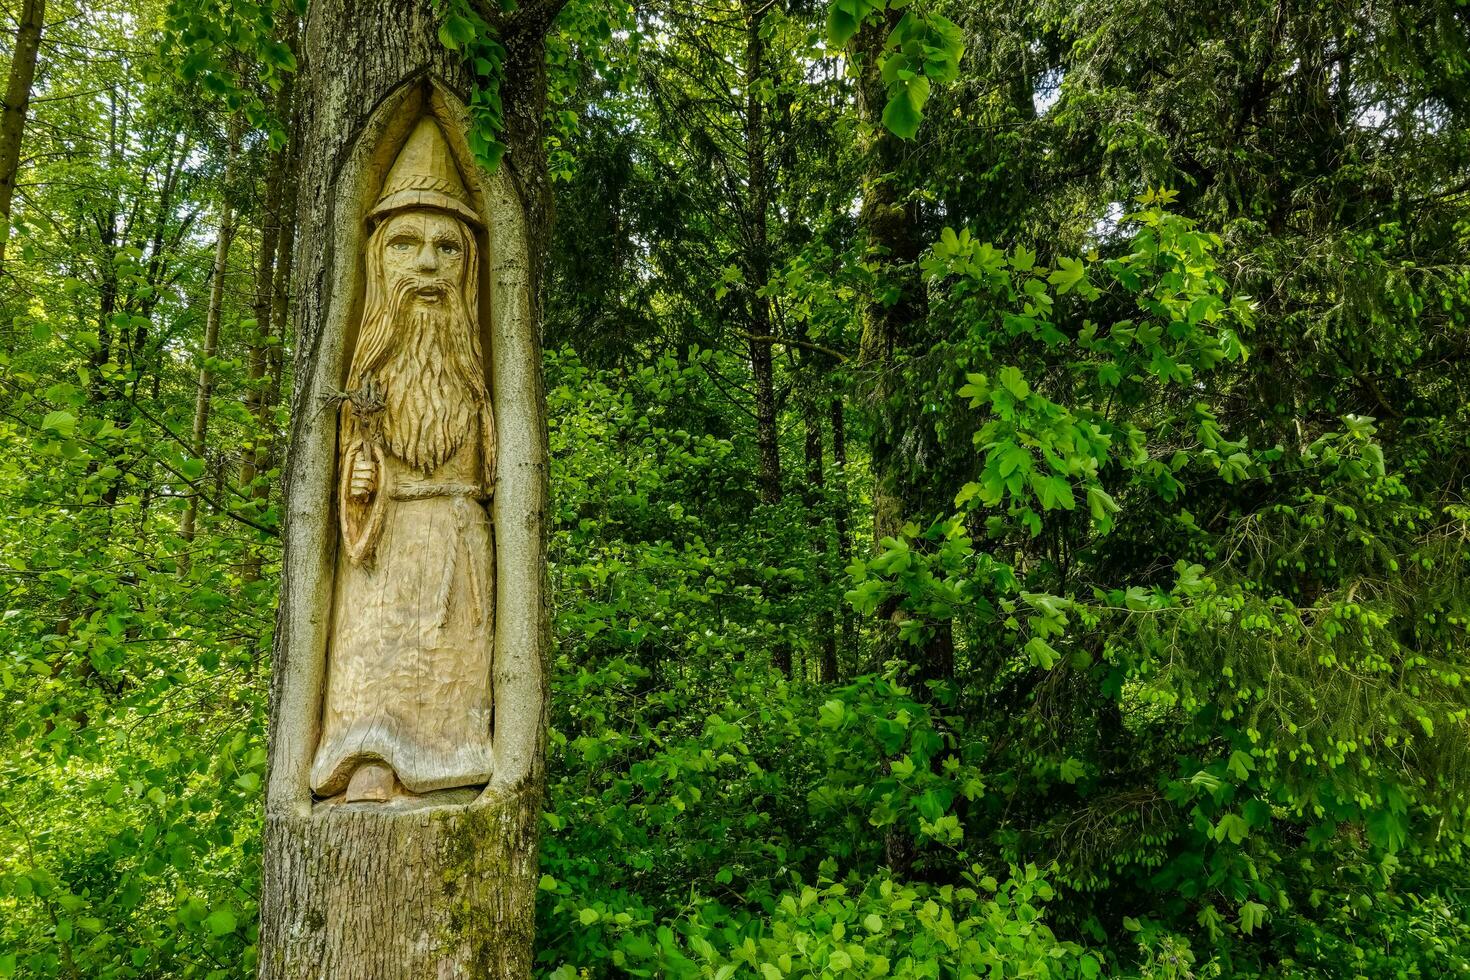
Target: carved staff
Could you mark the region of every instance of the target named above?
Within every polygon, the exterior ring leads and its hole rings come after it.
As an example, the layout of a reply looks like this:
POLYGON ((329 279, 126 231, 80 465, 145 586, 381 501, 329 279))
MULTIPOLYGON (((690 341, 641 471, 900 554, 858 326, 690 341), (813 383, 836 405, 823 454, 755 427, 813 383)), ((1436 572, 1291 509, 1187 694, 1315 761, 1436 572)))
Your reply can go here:
POLYGON ((343 536, 350 558, 358 564, 371 565, 383 527, 387 501, 391 496, 390 475, 383 463, 382 438, 382 418, 387 405, 370 377, 361 388, 345 394, 344 413, 350 413, 351 424, 344 427, 344 436, 352 441, 344 452, 339 497, 343 536))

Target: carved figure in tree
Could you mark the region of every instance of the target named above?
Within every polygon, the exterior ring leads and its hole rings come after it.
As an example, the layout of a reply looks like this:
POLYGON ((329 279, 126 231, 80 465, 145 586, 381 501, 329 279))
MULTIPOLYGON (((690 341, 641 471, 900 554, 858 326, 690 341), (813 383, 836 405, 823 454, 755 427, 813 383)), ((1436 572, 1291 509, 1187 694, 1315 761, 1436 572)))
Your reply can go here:
POLYGON ((311 789, 321 797, 344 793, 347 802, 388 800, 401 787, 411 793, 485 784, 491 775, 492 673, 494 625, 494 543, 487 507, 495 485, 495 427, 480 334, 477 250, 473 228, 480 224, 442 133, 433 118, 422 119, 401 150, 368 217, 374 228, 366 250, 366 299, 340 416, 338 501, 342 540, 335 583, 321 736, 311 773, 311 789))

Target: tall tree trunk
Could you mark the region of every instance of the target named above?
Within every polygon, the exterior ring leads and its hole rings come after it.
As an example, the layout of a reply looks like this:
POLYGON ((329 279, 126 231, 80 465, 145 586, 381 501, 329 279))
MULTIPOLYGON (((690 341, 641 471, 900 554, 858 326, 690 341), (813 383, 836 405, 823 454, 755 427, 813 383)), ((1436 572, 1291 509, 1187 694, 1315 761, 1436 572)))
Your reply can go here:
MULTIPOLYGON (((111 396, 117 384, 105 381, 102 367, 112 359, 113 314, 117 311, 118 297, 117 269, 115 261, 118 244, 118 202, 109 197, 105 209, 94 215, 99 247, 95 260, 99 280, 98 293, 98 343, 91 356, 92 379, 89 397, 93 402, 104 402, 111 396)), ((119 110, 116 90, 109 90, 108 157, 109 167, 116 167, 119 157, 119 110)))
MULTIPOLYGON (((839 567, 846 569, 852 562, 852 544, 850 526, 850 505, 847 476, 846 419, 844 400, 839 396, 832 398, 830 406, 830 426, 832 447, 833 473, 831 496, 834 518, 834 530, 839 567)), ((846 656, 849 660, 849 667, 854 673, 858 673, 855 627, 852 611, 846 602, 842 600, 838 614, 840 619, 839 658, 846 656)), ((843 671, 839 661, 839 677, 843 671)))
MULTIPOLYGON (((300 106, 293 87, 288 126, 289 135, 283 178, 280 231, 277 237, 271 315, 275 342, 269 345, 267 353, 267 381, 257 421, 260 431, 266 433, 257 458, 257 470, 270 470, 280 467, 281 435, 273 416, 281 402, 285 367, 284 353, 291 317, 296 248, 296 223, 302 127, 300 106)), ((270 485, 256 486, 254 493, 261 500, 268 498, 271 491, 270 485)), ((293 38, 293 50, 298 46, 293 38)))
POLYGON ((508 153, 496 172, 470 167, 465 184, 477 189, 486 223, 481 303, 490 322, 486 353, 492 368, 498 450, 492 514, 496 540, 493 777, 483 792, 401 799, 391 804, 335 804, 313 800, 308 777, 318 735, 338 534, 330 503, 337 477, 337 413, 322 409, 342 386, 363 285, 361 261, 367 238, 363 207, 377 197, 388 159, 423 112, 433 112, 465 165, 471 82, 459 55, 440 45, 434 0, 319 0, 308 11, 300 94, 303 113, 292 429, 285 469, 284 564, 276 641, 261 899, 260 976, 265 980, 428 980, 432 978, 529 978, 531 970, 546 713, 545 661, 550 634, 546 590, 546 427, 540 368, 540 289, 550 214, 543 127, 545 110, 544 41, 562 0, 525 1, 497 27, 507 54, 501 91, 508 153))
MULTIPOLYGON (((242 455, 239 483, 252 504, 251 513, 258 515, 264 512, 270 495, 270 482, 262 476, 268 469, 276 436, 272 418, 279 396, 279 374, 272 369, 280 362, 279 353, 283 337, 277 335, 277 324, 284 321, 284 310, 277 316, 278 279, 290 278, 290 247, 286 210, 291 194, 293 152, 298 139, 294 125, 294 74, 285 75, 275 106, 287 134, 285 142, 271 154, 265 177, 255 295, 253 303, 256 331, 249 348, 246 405, 254 426, 254 436, 242 455)), ((243 581, 252 582, 260 578, 263 562, 262 550, 255 546, 249 550, 241 573, 243 581)), ((286 41, 294 53, 297 46, 297 23, 294 15, 284 29, 286 41)), ((252 671, 265 652, 264 636, 255 639, 250 663, 252 671)))
MULTIPOLYGON (((879 266, 876 285, 866 304, 860 359, 873 377, 870 453, 874 481, 873 494, 875 544, 899 534, 906 519, 932 517, 931 483, 914 467, 914 447, 924 443, 923 418, 914 410, 902 381, 899 363, 904 349, 923 346, 927 311, 918 262, 922 251, 917 221, 906 194, 902 193, 905 148, 901 140, 885 127, 882 120, 887 94, 879 66, 886 42, 904 12, 891 7, 862 27, 856 38, 859 105, 870 132, 860 223, 867 238, 868 258, 879 266)), ((878 608, 877 661, 906 660, 912 667, 908 679, 918 699, 930 697, 928 682, 952 678, 954 669, 953 635, 948 621, 928 624, 925 637, 916 646, 899 637, 900 605, 897 596, 878 608)), ((896 827, 886 833, 885 848, 889 866, 903 874, 913 873, 919 858, 912 835, 896 827)))
POLYGON ((23 136, 45 16, 45 0, 23 0, 3 111, 0 115, 0 268, 3 268, 23 136))
MULTIPOLYGON (((278 238, 272 301, 272 320, 275 332, 275 342, 268 348, 266 389, 256 421, 265 438, 258 454, 257 469, 271 470, 279 466, 281 435, 272 417, 281 402, 285 367, 284 353, 291 313, 295 251, 296 166, 300 158, 293 154, 286 178, 287 189, 283 204, 284 214, 278 238)), ((271 488, 266 485, 255 487, 256 499, 267 499, 271 488)))
MULTIPOLYGON (((276 276, 289 277, 289 268, 283 268, 283 251, 281 244, 287 221, 286 212, 294 147, 298 140, 294 124, 295 75, 287 74, 277 95, 276 109, 287 134, 286 141, 271 154, 265 177, 255 295, 253 305, 256 331, 248 350, 247 385, 247 411, 256 424, 256 435, 241 461, 240 485, 253 500, 264 501, 268 496, 268 485, 254 486, 259 474, 268 467, 270 445, 273 441, 267 417, 274 407, 272 387, 272 348, 276 346, 276 276)), ((286 42, 293 52, 297 47, 297 21, 293 15, 283 31, 286 42)), ((258 559, 245 570, 247 578, 259 573, 258 559)))
MULTIPOLYGON (((247 349, 247 381, 246 404, 248 414, 258 422, 263 415, 268 387, 269 349, 273 338, 274 284, 281 226, 281 183, 284 175, 283 152, 276 156, 267 172, 266 192, 262 207, 255 287, 252 309, 255 322, 255 331, 247 349)), ((260 430, 242 455, 240 470, 240 486, 248 492, 257 477, 263 457, 265 433, 260 430)))
MULTIPOLYGON (((745 231, 746 243, 746 288, 750 322, 750 351, 755 396, 761 501, 770 504, 779 503, 782 493, 774 382, 772 333, 769 300, 762 295, 770 276, 769 236, 768 232, 770 193, 767 159, 765 112, 763 100, 765 43, 761 30, 769 0, 744 0, 747 32, 744 71, 747 174, 745 231)), ((785 670, 790 673, 789 654, 787 650, 785 670)))
MULTIPOLYGON (((772 323, 769 299, 762 294, 770 277, 769 220, 770 191, 765 114, 762 91, 765 81, 765 40, 760 30, 769 4, 766 0, 744 0, 746 43, 744 56, 745 130, 747 178, 743 235, 745 248, 746 302, 749 319, 749 347, 753 382, 760 500, 769 506, 779 503, 783 497, 775 389, 772 323)), ((792 676, 792 648, 786 640, 778 639, 772 649, 772 663, 786 676, 792 676)))
MULTIPOLYGON (((898 537, 905 520, 932 518, 929 481, 915 471, 912 447, 923 443, 922 421, 901 384, 899 358, 904 349, 922 344, 927 313, 919 264, 922 248, 916 216, 902 191, 905 144, 882 124, 887 95, 879 67, 886 40, 904 11, 891 8, 864 25, 854 41, 859 62, 859 104, 870 131, 860 222, 867 239, 869 258, 879 266, 878 282, 866 305, 860 359, 874 378, 871 400, 874 418, 870 448, 873 474, 874 538, 898 537)), ((896 599, 878 610, 885 622, 879 636, 880 662, 895 657, 913 662, 919 697, 926 694, 923 682, 953 676, 952 637, 947 623, 935 624, 926 641, 916 648, 898 639, 896 599)))
MULTIPOLYGON (((218 354, 219 336, 229 258, 236 229, 236 217, 232 196, 241 135, 241 117, 237 114, 231 117, 221 200, 221 214, 212 269, 210 296, 207 309, 201 361, 198 373, 195 405, 191 430, 190 451, 195 460, 204 459, 214 383, 212 361, 218 354)), ((196 531, 199 495, 197 480, 188 500, 180 528, 181 537, 186 544, 193 542, 196 531)), ((180 566, 188 564, 186 555, 180 566)))
MULTIPOLYGON (((816 579, 822 605, 817 617, 818 679, 825 684, 837 683, 839 673, 835 610, 829 604, 830 578, 828 564, 830 545, 828 533, 823 428, 821 406, 815 392, 803 392, 802 410, 805 433, 806 480, 804 484, 804 502, 807 510, 817 571, 816 579)), ((813 368, 806 364, 806 373, 809 377, 813 368)))

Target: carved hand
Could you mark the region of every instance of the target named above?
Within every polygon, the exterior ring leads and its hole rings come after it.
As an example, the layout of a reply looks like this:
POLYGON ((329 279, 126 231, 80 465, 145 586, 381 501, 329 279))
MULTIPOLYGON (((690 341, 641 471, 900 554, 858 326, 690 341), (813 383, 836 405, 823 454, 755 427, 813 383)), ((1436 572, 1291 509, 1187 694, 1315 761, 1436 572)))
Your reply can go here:
POLYGON ((362 455, 356 455, 352 474, 350 490, 352 496, 359 499, 364 499, 372 496, 376 489, 376 476, 374 464, 370 459, 362 455))

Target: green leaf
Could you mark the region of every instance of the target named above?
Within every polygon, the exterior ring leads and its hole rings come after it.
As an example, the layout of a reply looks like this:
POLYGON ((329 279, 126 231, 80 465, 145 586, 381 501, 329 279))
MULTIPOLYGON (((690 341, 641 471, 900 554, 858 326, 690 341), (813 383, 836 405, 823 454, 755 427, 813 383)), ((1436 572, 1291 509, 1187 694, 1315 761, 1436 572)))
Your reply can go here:
POLYGON ((1217 841, 1223 842, 1228 839, 1232 844, 1238 844, 1245 840, 1249 833, 1249 826, 1243 817, 1237 814, 1229 813, 1221 817, 1214 830, 1214 836, 1217 841))
POLYGON ((960 397, 971 399, 971 407, 979 407, 982 401, 988 397, 991 389, 986 374, 970 373, 966 375, 967 383, 959 389, 957 393, 960 397))
POLYGON ((1087 491, 1087 500, 1090 513, 1092 517, 1104 531, 1111 528, 1113 515, 1119 512, 1121 508, 1108 493, 1099 487, 1089 487, 1087 491))
POLYGON ((861 26, 859 16, 851 0, 833 0, 829 9, 827 25, 827 38, 830 45, 839 48, 845 47, 856 34, 861 26))
POLYGON ((444 28, 455 43, 451 48, 455 50, 474 41, 477 35, 476 27, 466 18, 458 14, 451 14, 445 19, 444 28))
POLYGON ((896 136, 906 140, 913 139, 917 134, 922 118, 922 113, 915 108, 906 91, 901 88, 890 95, 882 116, 883 125, 896 136))
POLYGON ((1024 401, 1030 394, 1029 385, 1019 369, 1013 366, 1008 366, 1001 369, 999 373, 999 379, 1002 385, 1014 396, 1017 401, 1024 401))
POLYGON ((76 417, 69 412, 58 410, 47 413, 42 420, 41 428, 45 431, 53 432, 65 438, 69 438, 74 434, 77 422, 76 417))
POLYGON ((1406 820, 1386 807, 1380 807, 1369 814, 1365 822, 1366 834, 1370 843, 1390 853, 1396 853, 1408 843, 1408 828, 1406 820))
POLYGON ((1386 474, 1385 460, 1382 448, 1377 443, 1370 443, 1363 448, 1362 453, 1364 460, 1368 462, 1374 475, 1382 478, 1386 474))
POLYGON ((999 473, 1003 477, 1008 477, 1013 473, 1019 471, 1024 474, 1032 471, 1034 460, 1029 450, 1014 443, 1010 443, 1000 453, 998 460, 999 473))
POLYGON ((1064 295, 1084 279, 1086 271, 1084 264, 1079 260, 1066 257, 1062 257, 1057 260, 1057 267, 1047 278, 1048 283, 1056 287, 1059 295, 1064 295))
POLYGON ((205 925, 214 936, 223 936, 234 932, 237 927, 237 921, 233 912, 227 908, 220 908, 211 913, 204 921, 205 925))
POLYGON ((1063 476, 1045 476, 1032 472, 1032 486, 1043 509, 1048 511, 1059 509, 1070 511, 1076 508, 1076 501, 1070 484, 1063 476))
POLYGON ((1034 636, 1025 644, 1025 651, 1028 655, 1032 664, 1046 670, 1050 670, 1060 658, 1060 654, 1042 637, 1034 636))
POLYGON ((1268 909, 1263 905, 1252 900, 1241 905, 1239 909, 1239 916, 1240 926, 1243 933, 1250 935, 1261 925, 1265 922, 1268 915, 1268 909))
POLYGON ((825 702, 819 709, 819 723, 821 727, 831 729, 839 728, 843 723, 846 712, 846 706, 841 700, 833 699, 825 702))
POLYGON ((931 81, 926 77, 920 76, 906 81, 904 85, 905 95, 915 113, 922 117, 923 110, 929 99, 932 90, 931 81))

